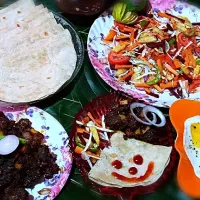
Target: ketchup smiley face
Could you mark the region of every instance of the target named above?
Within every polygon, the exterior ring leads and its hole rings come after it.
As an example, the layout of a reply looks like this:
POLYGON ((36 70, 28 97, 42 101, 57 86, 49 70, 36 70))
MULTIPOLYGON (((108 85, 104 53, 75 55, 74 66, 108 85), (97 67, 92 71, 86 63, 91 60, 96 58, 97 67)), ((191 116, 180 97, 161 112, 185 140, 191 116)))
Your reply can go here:
MULTIPOLYGON (((125 182, 134 183, 140 182, 145 180, 153 173, 154 167, 154 162, 150 162, 148 165, 147 170, 144 175, 141 176, 136 178, 136 177, 129 178, 120 174, 116 172, 113 172, 112 175, 113 176, 118 179, 125 182)), ((136 155, 132 158, 134 163, 137 165, 142 165, 143 163, 143 158, 140 154, 136 155)), ((111 164, 114 168, 119 169, 121 169, 123 166, 122 162, 118 160, 116 160, 111 163, 111 164)), ((133 166, 128 169, 129 174, 134 175, 136 175, 138 173, 138 169, 137 168, 133 166)))

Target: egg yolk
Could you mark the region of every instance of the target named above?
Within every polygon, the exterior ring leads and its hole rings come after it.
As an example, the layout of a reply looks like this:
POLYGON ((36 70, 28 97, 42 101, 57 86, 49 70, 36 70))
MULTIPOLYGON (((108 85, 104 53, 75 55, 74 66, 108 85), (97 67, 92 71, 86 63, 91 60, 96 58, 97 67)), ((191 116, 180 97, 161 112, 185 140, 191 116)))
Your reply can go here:
POLYGON ((200 123, 193 123, 191 126, 192 141, 193 141, 194 146, 198 147, 199 149, 200 147, 200 123))

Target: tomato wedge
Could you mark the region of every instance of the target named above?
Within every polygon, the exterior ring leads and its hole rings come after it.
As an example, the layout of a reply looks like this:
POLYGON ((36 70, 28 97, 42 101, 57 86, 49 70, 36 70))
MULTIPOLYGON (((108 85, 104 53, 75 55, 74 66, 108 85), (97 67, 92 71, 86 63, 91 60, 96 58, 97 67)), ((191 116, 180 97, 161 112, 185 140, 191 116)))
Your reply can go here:
POLYGON ((191 85, 190 83, 189 90, 190 93, 195 93, 196 92, 196 88, 199 87, 200 87, 200 80, 194 80, 192 83, 191 85))
POLYGON ((190 41, 190 38, 188 37, 184 34, 183 33, 179 33, 178 38, 178 40, 182 46, 186 46, 190 41))
POLYGON ((111 51, 108 56, 108 60, 111 65, 123 65, 128 63, 130 59, 130 57, 126 56, 120 55, 112 51, 111 51))

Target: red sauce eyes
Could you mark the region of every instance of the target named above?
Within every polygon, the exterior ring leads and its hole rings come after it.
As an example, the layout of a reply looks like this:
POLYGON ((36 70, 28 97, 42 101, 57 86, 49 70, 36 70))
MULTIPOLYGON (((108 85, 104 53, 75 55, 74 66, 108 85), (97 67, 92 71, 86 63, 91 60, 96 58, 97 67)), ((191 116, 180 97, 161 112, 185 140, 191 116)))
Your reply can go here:
POLYGON ((136 169, 138 168, 132 167, 129 169, 129 173, 132 175, 133 175, 137 174, 138 170, 136 169))
POLYGON ((138 165, 142 165, 143 163, 143 157, 141 155, 137 155, 133 157, 133 162, 138 165))
POLYGON ((116 160, 112 162, 112 166, 117 169, 121 169, 122 167, 122 162, 118 160, 116 160))

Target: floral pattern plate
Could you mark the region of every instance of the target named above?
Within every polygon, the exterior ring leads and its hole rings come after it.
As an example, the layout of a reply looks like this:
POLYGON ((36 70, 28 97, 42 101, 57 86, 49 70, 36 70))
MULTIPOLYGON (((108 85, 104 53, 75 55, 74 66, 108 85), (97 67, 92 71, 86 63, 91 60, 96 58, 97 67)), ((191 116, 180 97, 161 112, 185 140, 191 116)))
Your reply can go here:
POLYGON ((17 121, 22 118, 29 119, 32 123, 32 127, 38 131, 44 134, 45 138, 45 144, 47 144, 52 152, 57 155, 57 160, 56 162, 60 168, 60 172, 54 175, 52 179, 47 179, 43 182, 37 185, 32 189, 27 189, 30 195, 34 196, 34 200, 51 200, 55 198, 59 193, 62 189, 66 182, 69 176, 72 166, 72 156, 68 144, 69 139, 67 133, 58 121, 49 114, 42 110, 38 108, 34 107, 30 107, 19 111, 4 111, 5 115, 11 120, 17 121))
MULTIPOLYGON (((110 45, 103 44, 103 39, 108 33, 110 29, 113 26, 114 22, 110 9, 104 13, 97 19, 96 19, 91 28, 89 33, 87 45, 88 53, 92 64, 97 72, 104 81, 114 89, 118 91, 121 91, 139 100, 145 101, 147 103, 155 106, 164 107, 170 107, 172 103, 178 99, 175 96, 171 95, 169 91, 167 90, 161 94, 159 94, 159 98, 154 97, 146 94, 145 91, 136 89, 133 85, 130 85, 123 83, 118 82, 114 76, 112 71, 107 60, 107 56, 111 48, 110 45)), ((158 10, 166 11, 176 16, 180 16, 181 15, 189 18, 193 22, 200 22, 200 9, 182 0, 181 1, 173 0, 151 0, 152 9, 155 11, 160 11, 158 10)), ((200 92, 196 92, 195 94, 191 94, 187 98, 191 99, 200 100, 200 92)))

